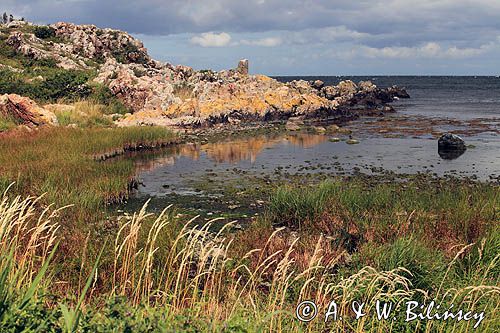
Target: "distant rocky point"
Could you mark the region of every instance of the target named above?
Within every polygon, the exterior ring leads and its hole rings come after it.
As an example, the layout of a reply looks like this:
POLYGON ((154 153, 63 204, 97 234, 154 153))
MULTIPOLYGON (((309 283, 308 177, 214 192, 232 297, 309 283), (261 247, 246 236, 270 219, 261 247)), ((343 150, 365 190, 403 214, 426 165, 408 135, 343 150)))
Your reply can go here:
MULTIPOLYGON (((370 82, 360 82, 344 81, 335 86, 327 86, 321 81, 307 82, 303 80, 283 83, 264 75, 249 75, 249 60, 241 60, 236 68, 217 72, 209 70, 195 70, 189 67, 160 62, 151 58, 142 42, 125 32, 111 29, 100 29, 93 25, 78 25, 61 22, 47 26, 38 26, 22 21, 15 21, 0 25, 0 39, 17 54, 30 59, 51 61, 60 69, 96 73, 88 84, 94 83, 106 86, 132 112, 117 122, 118 126, 145 125, 184 126, 201 126, 219 123, 237 123, 249 121, 264 121, 284 119, 292 117, 311 118, 354 117, 359 113, 367 111, 381 113, 394 110, 388 104, 396 98, 409 98, 406 90, 396 87, 381 89, 370 82)), ((0 69, 15 72, 24 70, 2 62, 0 57, 0 69)))

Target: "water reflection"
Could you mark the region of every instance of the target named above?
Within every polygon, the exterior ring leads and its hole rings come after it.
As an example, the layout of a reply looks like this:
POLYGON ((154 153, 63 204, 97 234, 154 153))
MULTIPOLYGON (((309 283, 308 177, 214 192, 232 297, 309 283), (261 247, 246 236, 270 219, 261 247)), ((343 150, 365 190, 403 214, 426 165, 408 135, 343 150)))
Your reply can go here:
POLYGON ((235 139, 204 144, 198 143, 180 145, 161 150, 147 151, 127 155, 121 158, 131 158, 137 165, 137 175, 142 185, 138 190, 137 196, 166 196, 172 194, 198 193, 196 184, 203 181, 205 186, 222 187, 226 182, 237 181, 242 177, 263 177, 267 178, 314 174, 342 175, 358 172, 379 174, 389 170, 401 174, 428 173, 438 175, 473 176, 483 180, 497 179, 500 169, 500 156, 491 152, 496 152, 500 146, 500 138, 489 133, 467 138, 467 142, 476 147, 460 158, 452 160, 444 159, 436 153, 436 144, 434 139, 415 138, 411 137, 395 138, 356 135, 361 144, 351 145, 341 142, 331 142, 328 135, 301 133, 288 134, 282 133, 276 133, 235 139))
MULTIPOLYGON (((297 133, 286 135, 262 135, 254 137, 234 139, 229 141, 203 144, 197 143, 193 143, 185 144, 166 149, 152 155, 147 159, 140 158, 137 162, 138 172, 156 169, 155 168, 162 166, 173 165, 179 157, 186 157, 194 161, 198 161, 204 154, 210 160, 216 163, 220 163, 237 164, 242 161, 247 161, 254 163, 259 155, 265 150, 280 144, 296 146, 302 148, 311 148, 328 140, 328 136, 306 133, 297 133)), ((127 156, 128 157, 139 156, 140 154, 134 153, 127 156)))
POLYGON ((445 160, 453 160, 458 158, 464 154, 466 150, 464 149, 454 149, 450 150, 444 149, 438 149, 438 153, 441 158, 445 160))

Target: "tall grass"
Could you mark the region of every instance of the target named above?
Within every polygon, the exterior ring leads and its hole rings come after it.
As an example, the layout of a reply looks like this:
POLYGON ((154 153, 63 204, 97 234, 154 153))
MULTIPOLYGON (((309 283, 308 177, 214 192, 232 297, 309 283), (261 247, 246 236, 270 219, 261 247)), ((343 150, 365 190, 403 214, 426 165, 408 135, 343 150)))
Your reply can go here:
POLYGON ((100 249, 92 244, 102 244, 106 235, 107 230, 101 222, 105 220, 108 214, 108 205, 125 199, 130 191, 130 184, 135 174, 135 166, 133 161, 125 159, 113 159, 102 161, 102 156, 113 156, 125 150, 164 145, 176 140, 175 134, 163 128, 143 127, 139 128, 91 128, 87 129, 53 128, 41 129, 30 132, 14 131, 0 136, 0 191, 2 192, 14 182, 10 192, 27 196, 36 196, 43 192, 45 196, 37 201, 37 210, 42 211, 54 201, 60 206, 71 206, 60 212, 57 222, 68 227, 63 230, 64 241, 59 249, 67 255, 64 264, 57 260, 63 269, 59 274, 71 283, 61 284, 62 287, 75 289, 71 284, 76 279, 80 279, 74 270, 80 268, 79 246, 84 243, 91 244, 87 248, 86 254, 94 259, 100 249))
POLYGON ((128 111, 128 110, 118 105, 109 105, 103 104, 99 101, 92 99, 85 99, 87 100, 82 100, 69 105, 63 104, 55 104, 47 105, 46 108, 52 111, 56 116, 60 125, 62 126, 73 125, 84 128, 93 127, 112 127, 113 123, 113 117, 128 111))
POLYGON ((453 180, 432 180, 428 178, 401 183, 382 183, 374 184, 357 181, 343 182, 327 181, 316 186, 280 187, 271 195, 268 216, 269 221, 275 225, 285 225, 293 229, 319 231, 343 241, 352 251, 363 241, 373 241, 381 244, 392 241, 399 237, 414 235, 429 245, 449 250, 453 254, 453 247, 474 242, 479 236, 489 231, 498 221, 500 191, 498 186, 487 184, 453 180))
POLYGON ((81 218, 88 218, 105 207, 107 203, 121 200, 126 195, 129 181, 134 174, 134 162, 123 159, 103 162, 96 161, 96 157, 116 154, 128 149, 144 146, 157 146, 176 141, 175 135, 166 129, 150 127, 116 128, 84 129, 54 128, 39 130, 32 133, 15 132, 0 138, 0 190, 4 191, 8 185, 15 181, 13 188, 17 193, 33 195, 46 192, 45 202, 56 202, 61 205, 76 204, 75 208, 70 210, 81 218))
POLYGON ((61 211, 52 209, 39 213, 35 207, 40 198, 11 198, 4 194, 0 206, 0 218, 3 236, 0 240, 0 293, 4 310, 0 314, 1 331, 26 329, 50 331, 116 331, 119 326, 125 331, 195 331, 298 332, 302 331, 365 332, 469 332, 473 322, 427 321, 405 323, 404 318, 378 321, 373 314, 376 300, 391 302, 402 308, 406 300, 436 301, 443 306, 454 304, 464 310, 485 311, 487 315, 480 327, 484 331, 493 331, 499 327, 499 321, 495 314, 500 305, 500 290, 497 280, 491 280, 490 273, 498 269, 498 247, 485 245, 498 238, 483 241, 458 249, 454 258, 447 263, 438 288, 434 290, 421 290, 412 284, 412 266, 382 269, 366 266, 346 274, 337 271, 345 252, 335 257, 327 256, 328 240, 321 235, 307 254, 300 250, 301 236, 291 234, 284 228, 276 229, 260 247, 250 249, 242 256, 232 256, 235 240, 224 229, 214 235, 208 223, 197 227, 192 220, 180 227, 170 207, 157 216, 147 214, 147 206, 124 221, 114 240, 113 280, 101 280, 98 257, 92 264, 93 268, 78 300, 47 301, 48 284, 57 283, 50 258, 57 250, 59 225, 51 220, 61 211), (313 300, 321 311, 317 319, 307 324, 301 323, 294 316, 295 308, 302 300, 313 300), (462 285, 455 275, 464 264, 476 270, 475 280, 462 285), (335 300, 341 320, 324 322, 323 316, 331 300, 335 300), (355 320, 351 308, 352 301, 365 302, 364 311, 371 314, 355 320), (484 261, 468 260, 462 255, 472 250, 479 251, 484 261), (302 269, 297 265, 297 256, 302 256, 306 263, 302 269), (447 280, 452 275, 457 281, 451 286, 447 280), (109 284, 112 290, 102 289, 99 284, 109 284), (282 248, 273 251, 274 244, 283 244, 282 248), (108 299, 104 305, 98 299, 108 299))

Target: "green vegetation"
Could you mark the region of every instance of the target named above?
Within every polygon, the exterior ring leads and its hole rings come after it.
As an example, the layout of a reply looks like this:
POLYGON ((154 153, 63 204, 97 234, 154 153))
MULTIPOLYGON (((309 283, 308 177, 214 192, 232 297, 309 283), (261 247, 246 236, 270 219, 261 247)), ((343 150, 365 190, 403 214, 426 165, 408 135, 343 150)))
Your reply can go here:
POLYGON ((129 182, 134 173, 134 162, 123 159, 103 162, 99 162, 94 159, 103 154, 110 155, 140 146, 157 146, 175 141, 175 135, 166 129, 150 127, 140 127, 138 128, 102 128, 86 129, 54 128, 39 130, 33 133, 13 133, 0 139, 0 191, 5 190, 9 184, 15 181, 14 190, 25 195, 37 195, 41 193, 47 193, 45 200, 63 205, 77 204, 73 211, 77 220, 97 214, 107 203, 121 201, 126 195, 129 182))
POLYGON ((46 39, 55 38, 56 36, 55 29, 52 28, 48 26, 35 26, 33 29, 36 37, 42 39, 46 39))
POLYGON ((393 240, 400 236, 413 235, 420 237, 432 246, 450 244, 454 245, 471 243, 480 235, 487 233, 498 217, 500 194, 498 186, 455 179, 432 179, 426 177, 406 183, 366 183, 362 181, 338 182, 326 181, 315 187, 281 187, 271 196, 269 218, 272 223, 286 225, 290 227, 321 231, 329 235, 341 226, 343 234, 359 240, 375 239, 382 243, 393 240))
POLYGON ((86 84, 90 77, 88 73, 80 71, 53 69, 50 64, 45 64, 44 66, 32 69, 31 73, 26 72, 18 73, 5 69, 0 71, 0 94, 11 94, 13 93, 28 97, 40 102, 54 102, 60 99, 64 99, 71 101, 89 97, 92 93, 91 88, 86 84))
MULTIPOLYGON (((111 52, 113 56, 118 62, 127 64, 132 62, 134 63, 143 64, 147 63, 148 59, 147 59, 145 54, 138 49, 135 45, 129 42, 124 46, 120 48, 117 48, 111 52)), ((117 37, 117 32, 116 35, 117 37)))
POLYGON ((16 123, 13 119, 9 118, 11 117, 6 117, 0 114, 0 132, 6 131, 11 129, 18 125, 16 123))
POLYGON ((114 104, 114 106, 109 106, 97 103, 92 100, 85 100, 83 101, 74 103, 73 105, 52 105, 47 107, 56 115, 60 126, 75 125, 81 128, 98 127, 113 127, 113 120, 118 117, 129 111, 120 104, 114 104))
MULTIPOLYGON (((56 60, 49 58, 36 60, 16 53, 12 47, 6 44, 6 35, 0 35, 0 63, 9 67, 0 68, 0 94, 16 94, 29 97, 40 103, 55 103, 61 101, 68 103, 76 102, 83 99, 106 106, 105 114, 117 113, 124 114, 129 111, 112 93, 106 86, 92 82, 96 74, 95 70, 69 70, 57 67, 56 60)), ((43 26, 30 27, 34 33, 44 38, 57 41, 52 28, 43 26)))
MULTIPOLYGON (((404 323, 404 310, 407 299, 429 303, 432 299, 446 309, 452 304, 465 311, 486 311, 478 330, 486 332, 498 331, 500 322, 496 314, 500 305, 500 290, 498 286, 499 226, 492 227, 490 234, 478 236, 474 244, 457 247, 449 254, 439 254, 441 250, 423 247, 412 237, 404 237, 348 255, 341 246, 333 246, 329 236, 301 229, 294 235, 283 228, 268 232, 266 222, 261 220, 251 228, 236 234, 228 233, 230 225, 216 234, 209 232, 210 225, 199 227, 179 220, 169 208, 157 215, 148 214, 145 207, 139 212, 122 220, 113 235, 110 248, 104 243, 81 242, 77 255, 82 257, 80 269, 89 272, 81 276, 78 285, 70 288, 56 278, 59 267, 54 259, 67 256, 58 245, 60 230, 69 227, 56 223, 57 217, 62 211, 46 210, 41 217, 37 210, 37 199, 9 198, 9 191, 0 201, 1 236, 0 241, 0 331, 87 332, 154 332, 158 331, 217 332, 293 332, 297 331, 406 332, 469 332, 477 321, 416 321, 404 323), (321 312, 317 319, 305 325, 294 318, 295 307, 301 300, 314 300, 321 312), (377 320, 374 314, 376 299, 394 303, 400 313, 395 320, 377 320), (335 300, 343 320, 324 323, 322 318, 330 300, 335 300), (372 314, 356 321, 351 313, 351 303, 355 300, 366 302, 365 312, 372 314), (111 252, 111 263, 103 263, 99 254, 83 259, 91 247, 111 252), (254 235, 260 237, 257 243, 252 239, 254 235)), ((488 213, 477 217, 493 224, 488 213)), ((473 200, 469 202, 472 208, 478 203, 473 200)), ((349 192, 349 184, 344 184, 344 189, 349 192)), ((433 212, 422 207, 422 211, 433 212)))

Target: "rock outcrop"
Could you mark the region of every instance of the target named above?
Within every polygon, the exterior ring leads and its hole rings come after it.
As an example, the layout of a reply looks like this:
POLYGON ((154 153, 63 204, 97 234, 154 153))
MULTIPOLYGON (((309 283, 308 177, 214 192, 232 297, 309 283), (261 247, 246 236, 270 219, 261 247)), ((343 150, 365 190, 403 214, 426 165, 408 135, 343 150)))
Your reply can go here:
POLYGON ((18 124, 20 124, 32 127, 44 125, 57 125, 58 123, 55 114, 41 107, 31 99, 14 94, 6 94, 1 96, 0 97, 0 112, 3 116, 13 120, 18 124))
POLYGON ((249 75, 249 61, 244 59, 239 62, 237 68, 218 72, 208 70, 198 71, 186 66, 177 66, 153 60, 142 43, 127 33, 110 29, 100 29, 93 25, 78 25, 61 22, 45 27, 31 26, 27 29, 10 31, 6 42, 17 52, 34 59, 54 59, 57 66, 67 69, 94 70, 98 73, 93 81, 104 85, 132 111, 132 115, 121 120, 119 126, 143 124, 196 126, 216 123, 282 119, 293 117, 311 118, 316 117, 355 117, 355 109, 376 108, 383 111, 382 107, 397 97, 404 97, 404 92, 395 88, 381 90, 370 82, 362 82, 358 85, 351 81, 343 81, 335 86, 327 86, 321 81, 308 82, 302 80, 284 83, 263 75, 249 75))
POLYGON ((238 64, 237 71, 240 75, 248 75, 249 73, 249 61, 246 59, 241 59, 238 64))

